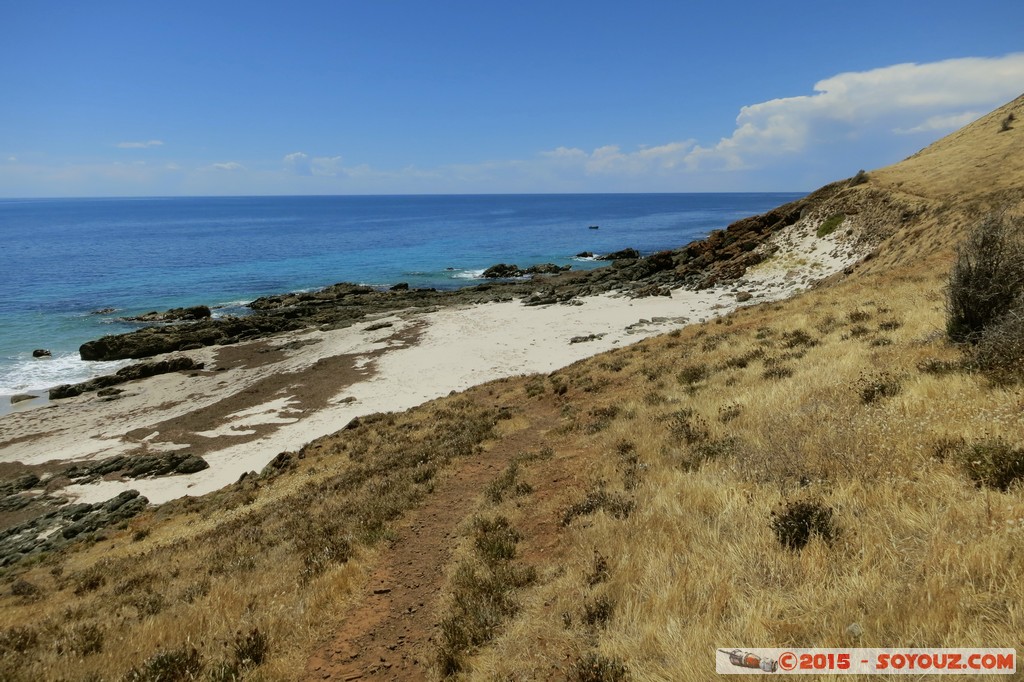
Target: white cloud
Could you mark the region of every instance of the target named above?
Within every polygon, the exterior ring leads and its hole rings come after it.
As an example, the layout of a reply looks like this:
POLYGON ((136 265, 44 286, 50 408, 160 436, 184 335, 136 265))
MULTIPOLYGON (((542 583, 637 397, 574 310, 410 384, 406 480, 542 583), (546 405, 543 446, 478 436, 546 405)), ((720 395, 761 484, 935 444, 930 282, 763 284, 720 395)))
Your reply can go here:
POLYGON ((977 116, 976 111, 993 108, 1019 95, 1024 89, 1024 52, 994 58, 962 58, 922 64, 906 63, 860 72, 843 73, 820 81, 814 85, 815 94, 777 99, 744 107, 740 110, 733 133, 713 146, 695 148, 686 160, 691 169, 713 168, 736 169, 748 168, 767 157, 798 153, 813 145, 856 136, 873 127, 882 126, 891 132, 927 132, 953 129, 977 116))
POLYGON ((964 126, 976 120, 982 116, 985 112, 970 111, 957 114, 933 116, 929 118, 922 123, 912 128, 897 128, 892 131, 898 134, 911 134, 927 132, 951 132, 964 126))
POLYGON ((228 162, 220 163, 215 163, 209 166, 210 169, 228 171, 242 171, 246 170, 245 166, 237 162, 232 161, 228 162))
POLYGON ((333 157, 318 157, 313 159, 312 164, 313 174, 321 176, 334 176, 339 174, 342 170, 341 162, 342 156, 335 156, 333 157))
POLYGON ((283 160, 286 169, 298 175, 307 176, 312 175, 312 165, 309 156, 302 152, 295 152, 285 156, 283 160))
POLYGON ((119 148, 126 149, 136 149, 149 148, 163 145, 164 143, 160 140, 150 140, 148 141, 122 142, 115 145, 119 148))
POLYGON ((18 161, 17 157, 12 155, 7 158, 7 161, 12 162, 16 162, 18 161))
POLYGON ((284 156, 283 161, 286 170, 299 176, 324 176, 333 177, 345 172, 341 164, 342 156, 312 158, 303 152, 295 152, 284 156))

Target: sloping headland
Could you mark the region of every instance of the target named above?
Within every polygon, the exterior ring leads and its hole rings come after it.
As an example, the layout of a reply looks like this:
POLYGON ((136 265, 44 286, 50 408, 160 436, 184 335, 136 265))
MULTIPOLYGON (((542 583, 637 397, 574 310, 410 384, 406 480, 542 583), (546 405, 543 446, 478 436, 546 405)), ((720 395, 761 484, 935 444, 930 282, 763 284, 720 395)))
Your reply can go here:
POLYGON ((991 487, 970 462, 995 448, 1019 453, 1024 441, 1019 386, 995 384, 957 363, 962 352, 944 337, 945 287, 955 247, 984 214, 1024 214, 1024 102, 1020 98, 896 165, 859 174, 695 243, 643 259, 622 259, 603 271, 488 286, 462 293, 357 291, 343 284, 313 295, 265 298, 245 322, 201 322, 99 340, 83 353, 135 359, 169 351, 203 366, 113 385, 4 418, 5 495, 6 555, 0 598, 0 679, 306 679, 710 679, 715 649, 725 646, 1018 647, 1024 645, 1024 491, 1019 483, 991 487), (181 474, 184 456, 203 458, 210 468, 181 474))

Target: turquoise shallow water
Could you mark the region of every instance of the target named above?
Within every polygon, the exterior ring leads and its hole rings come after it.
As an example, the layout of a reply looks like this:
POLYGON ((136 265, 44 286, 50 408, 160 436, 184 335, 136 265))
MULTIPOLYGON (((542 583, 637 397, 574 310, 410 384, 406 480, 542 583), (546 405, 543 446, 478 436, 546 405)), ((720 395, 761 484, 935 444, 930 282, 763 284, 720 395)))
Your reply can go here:
POLYGON ((135 328, 116 319, 121 316, 196 304, 218 305, 217 315, 245 312, 241 305, 260 295, 320 287, 342 281, 384 286, 404 281, 415 287, 452 288, 474 284, 481 270, 501 261, 526 266, 549 261, 584 269, 598 265, 574 257, 581 252, 605 253, 630 246, 646 253, 679 246, 739 219, 797 198, 799 194, 734 194, 528 195, 183 198, 0 200, 0 394, 39 389, 87 378, 111 369, 78 360, 77 347, 86 340, 135 328), (52 350, 53 358, 38 361, 30 356, 35 347, 52 350), (112 307, 114 313, 94 314, 112 307))

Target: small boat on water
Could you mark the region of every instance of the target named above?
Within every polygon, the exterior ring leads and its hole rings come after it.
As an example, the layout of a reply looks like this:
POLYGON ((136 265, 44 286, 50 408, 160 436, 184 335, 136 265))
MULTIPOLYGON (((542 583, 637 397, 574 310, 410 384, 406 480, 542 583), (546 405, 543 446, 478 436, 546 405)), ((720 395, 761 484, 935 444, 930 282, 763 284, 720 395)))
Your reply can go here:
POLYGON ((590 225, 588 229, 595 230, 599 229, 599 226, 597 225, 590 225))

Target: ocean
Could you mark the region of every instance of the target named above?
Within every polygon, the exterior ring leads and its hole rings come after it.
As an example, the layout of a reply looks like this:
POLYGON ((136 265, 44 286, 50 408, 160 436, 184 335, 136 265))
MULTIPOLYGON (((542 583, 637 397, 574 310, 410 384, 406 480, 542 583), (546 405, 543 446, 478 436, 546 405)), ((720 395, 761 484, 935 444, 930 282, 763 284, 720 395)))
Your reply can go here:
POLYGON ((0 395, 37 391, 109 372, 120 365, 81 362, 77 347, 88 339, 138 328, 120 317, 181 306, 209 304, 216 315, 245 314, 244 303, 262 295, 317 288, 344 281, 383 287, 406 281, 412 287, 454 288, 475 284, 484 269, 501 261, 526 266, 550 262, 584 269, 603 265, 576 256, 582 252, 605 253, 629 247, 646 254, 683 245, 735 220, 764 211, 803 195, 794 193, 695 194, 234 197, 110 199, 0 199, 0 395), (31 354, 37 347, 51 350, 52 357, 37 360, 31 354))

